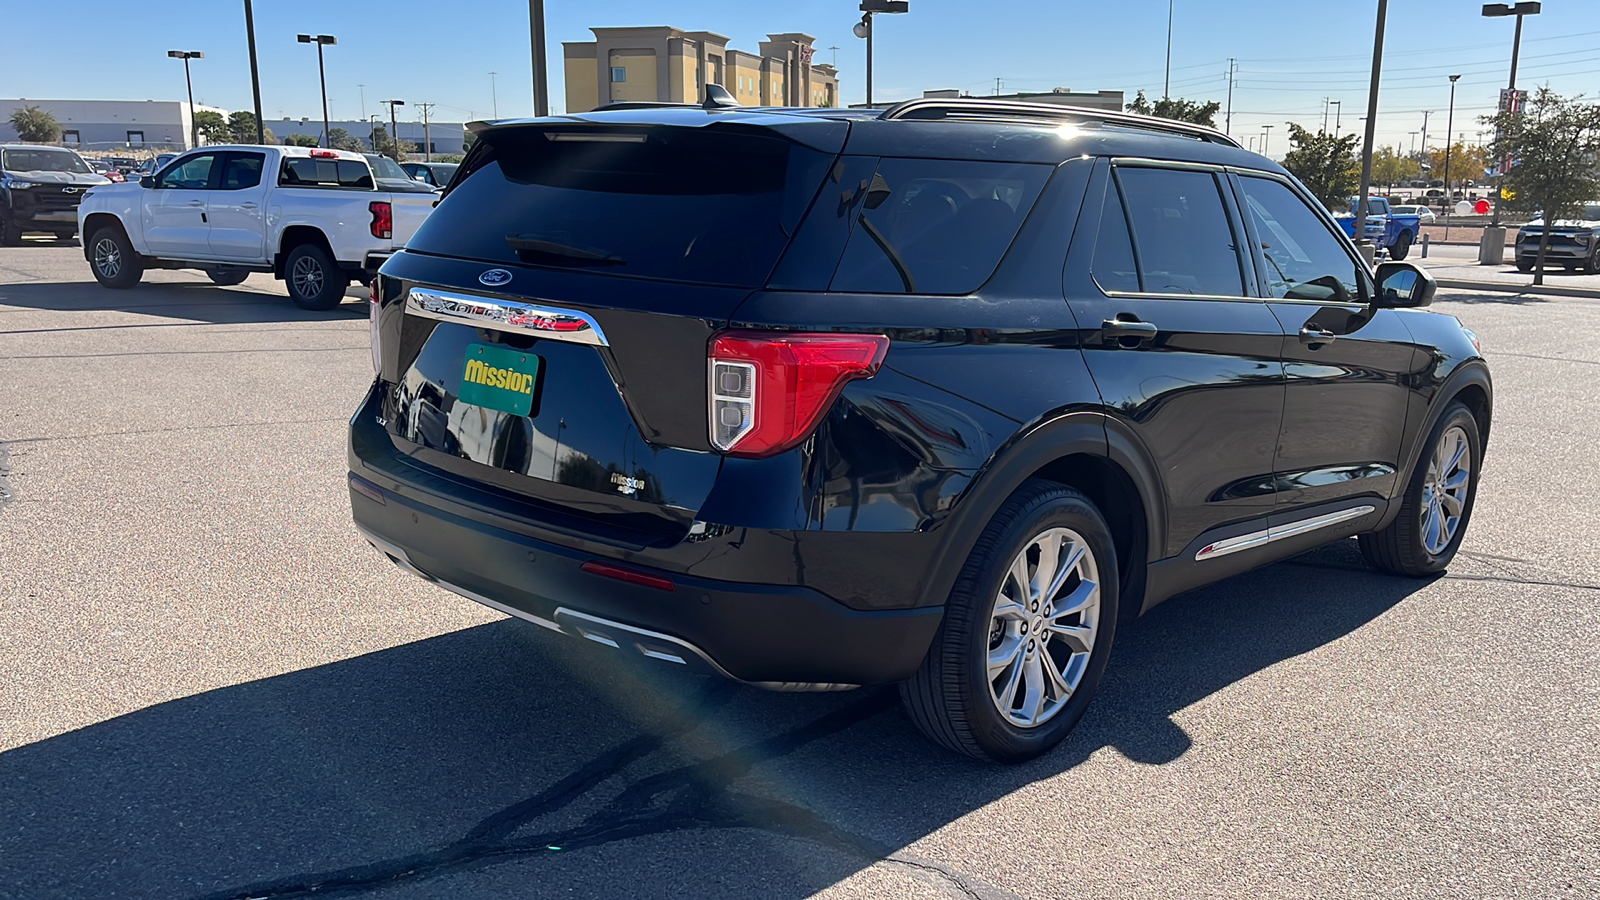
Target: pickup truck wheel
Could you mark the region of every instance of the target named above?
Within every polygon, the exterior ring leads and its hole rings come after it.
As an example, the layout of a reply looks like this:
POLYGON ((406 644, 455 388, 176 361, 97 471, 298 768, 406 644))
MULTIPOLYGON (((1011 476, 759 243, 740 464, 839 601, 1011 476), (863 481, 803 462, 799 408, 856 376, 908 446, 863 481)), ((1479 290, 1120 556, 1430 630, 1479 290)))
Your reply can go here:
POLYGON ((322 248, 314 244, 302 244, 291 252, 285 264, 285 273, 291 299, 301 308, 316 311, 330 310, 341 303, 349 280, 348 274, 338 266, 322 248))
POLYGON ((207 275, 214 284, 221 286, 233 286, 243 283, 250 273, 246 270, 234 269, 212 269, 207 271, 207 275))
POLYGON ((1109 657, 1117 619, 1118 569, 1110 531, 1100 511, 1080 492, 1053 482, 1031 480, 1009 498, 979 538, 953 587, 937 637, 917 673, 901 685, 901 697, 910 718, 928 737, 950 749, 980 759, 1011 763, 1032 759, 1052 749, 1072 730, 1095 693, 1109 657))
POLYGON ((91 269, 97 281, 104 287, 114 289, 127 289, 137 284, 143 276, 143 262, 119 227, 105 226, 96 231, 90 240, 90 257, 91 269))
POLYGON ((1406 231, 1401 233, 1389 250, 1389 258, 1396 261, 1404 260, 1407 256, 1413 240, 1410 232, 1406 231))
POLYGON ((1464 404, 1456 402, 1447 408, 1428 436, 1428 441, 1406 487, 1399 513, 1385 530, 1358 536, 1359 547, 1367 562, 1379 570, 1418 578, 1442 572, 1453 559, 1463 539, 1473 509, 1481 459, 1482 445, 1478 421, 1464 404))

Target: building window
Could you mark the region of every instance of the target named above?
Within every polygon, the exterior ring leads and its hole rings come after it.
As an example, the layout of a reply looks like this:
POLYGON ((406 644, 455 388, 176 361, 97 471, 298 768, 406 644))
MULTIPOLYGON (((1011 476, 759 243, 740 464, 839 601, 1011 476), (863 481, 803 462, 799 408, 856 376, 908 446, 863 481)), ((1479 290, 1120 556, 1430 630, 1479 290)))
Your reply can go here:
POLYGON ((144 133, 141 131, 128 131, 126 133, 128 146, 141 146, 145 143, 144 133))
POLYGON ((626 68, 621 66, 613 66, 611 69, 611 81, 614 83, 621 83, 626 82, 626 68))
POLYGON ((77 144, 81 143, 80 131, 76 130, 63 130, 62 137, 63 142, 70 144, 77 144))

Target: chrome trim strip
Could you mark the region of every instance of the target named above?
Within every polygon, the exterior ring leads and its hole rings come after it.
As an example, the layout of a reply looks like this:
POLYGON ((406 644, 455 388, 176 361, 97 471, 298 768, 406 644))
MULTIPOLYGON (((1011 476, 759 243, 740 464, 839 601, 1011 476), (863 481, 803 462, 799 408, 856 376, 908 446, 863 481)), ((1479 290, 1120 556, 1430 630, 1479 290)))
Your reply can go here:
POLYGON ((1272 526, 1266 529, 1221 540, 1210 544, 1198 551, 1195 557, 1197 561, 1215 558, 1250 549, 1364 516, 1376 510, 1372 505, 1362 505, 1282 525, 1272 526))
POLYGON ((579 311, 474 295, 460 294, 428 288, 412 288, 407 296, 406 313, 432 319, 517 334, 532 334, 550 339, 596 346, 608 346, 608 342, 599 325, 592 317, 579 311))
MULTIPOLYGON (((598 629, 620 632, 652 641, 668 644, 694 655, 712 670, 731 680, 739 681, 697 647, 681 638, 629 625, 567 608, 561 607, 555 611, 555 618, 568 633, 577 632, 590 637, 582 628, 583 623, 598 629), (574 624, 565 624, 566 619, 577 620, 574 624)), ((633 648, 647 657, 688 665, 684 658, 652 650, 636 643, 633 648)))

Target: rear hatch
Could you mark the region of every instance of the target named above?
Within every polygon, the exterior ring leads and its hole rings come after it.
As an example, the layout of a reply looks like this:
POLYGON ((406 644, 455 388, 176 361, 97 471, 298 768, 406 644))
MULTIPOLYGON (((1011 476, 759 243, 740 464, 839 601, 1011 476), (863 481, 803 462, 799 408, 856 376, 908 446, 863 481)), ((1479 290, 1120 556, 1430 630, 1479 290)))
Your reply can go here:
POLYGON ((763 286, 829 172, 848 130, 841 122, 687 109, 608 114, 498 126, 482 132, 460 178, 414 236, 382 269, 379 326, 388 433, 415 462, 578 518, 594 532, 649 536, 650 542, 682 539, 710 490, 722 462, 708 442, 707 353, 709 340, 746 296, 763 286))

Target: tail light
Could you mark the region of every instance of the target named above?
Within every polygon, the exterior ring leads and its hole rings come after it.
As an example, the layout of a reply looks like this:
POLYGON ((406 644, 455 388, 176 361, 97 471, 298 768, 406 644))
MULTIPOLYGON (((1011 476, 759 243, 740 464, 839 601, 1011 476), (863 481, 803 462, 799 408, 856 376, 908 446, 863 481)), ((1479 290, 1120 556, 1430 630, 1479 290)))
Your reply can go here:
POLYGON ((389 201, 374 201, 369 203, 369 209, 372 216, 370 231, 374 237, 382 239, 390 239, 392 235, 392 207, 389 201))
POLYGON ((380 284, 381 276, 374 274, 371 279, 369 289, 369 325, 372 363, 376 374, 381 374, 381 349, 379 325, 381 308, 381 293, 380 284))
POLYGON ((338 153, 329 149, 312 149, 309 154, 313 158, 338 159, 338 153))
POLYGON ((709 366, 710 434, 712 446, 731 455, 751 457, 768 456, 795 447, 809 435, 848 381, 873 376, 881 366, 890 341, 884 335, 776 333, 772 332, 730 331, 717 335, 712 341, 709 366))

